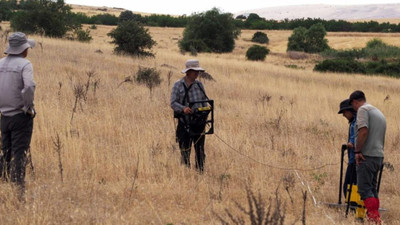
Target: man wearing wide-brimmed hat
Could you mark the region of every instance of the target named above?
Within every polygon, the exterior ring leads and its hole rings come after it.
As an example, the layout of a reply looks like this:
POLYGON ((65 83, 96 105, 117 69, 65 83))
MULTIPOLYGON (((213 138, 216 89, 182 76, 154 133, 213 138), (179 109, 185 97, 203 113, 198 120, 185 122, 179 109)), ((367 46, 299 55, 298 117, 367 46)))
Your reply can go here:
POLYGON ((348 135, 347 144, 346 142, 348 157, 348 165, 346 171, 343 188, 345 199, 347 195, 348 185, 348 184, 352 183, 353 184, 357 184, 356 170, 354 149, 355 145, 355 138, 356 134, 355 133, 356 117, 357 113, 353 108, 351 104, 349 99, 345 99, 340 103, 339 108, 338 114, 341 114, 347 119, 349 123, 348 135))
POLYGON ((29 148, 31 140, 33 128, 33 118, 35 114, 34 106, 33 102, 34 98, 35 84, 33 77, 33 68, 31 62, 26 59, 28 53, 28 49, 35 47, 35 41, 27 38, 25 33, 17 32, 10 35, 8 39, 9 45, 5 52, 6 56, 0 60, 0 101, 1 123, 1 141, 2 145, 1 149, 3 154, 0 160, 0 174, 2 178, 17 184, 21 196, 23 195, 25 182, 26 153, 29 148))
MULTIPOLYGON (((194 59, 186 60, 185 68, 181 72, 187 75, 174 83, 171 95, 171 106, 174 111, 174 114, 178 121, 176 136, 181 151, 182 163, 189 167, 190 167, 190 155, 192 142, 194 145, 196 156, 196 168, 202 173, 204 169, 205 153, 204 149, 205 137, 204 135, 190 135, 187 121, 189 116, 194 113, 194 109, 200 107, 205 106, 201 103, 197 103, 190 107, 189 106, 189 102, 194 102, 207 100, 208 98, 205 92, 203 84, 197 80, 199 73, 206 71, 199 65, 199 61, 194 59)), ((194 125, 190 127, 198 133, 202 133, 204 131, 205 125, 203 124, 194 125)))

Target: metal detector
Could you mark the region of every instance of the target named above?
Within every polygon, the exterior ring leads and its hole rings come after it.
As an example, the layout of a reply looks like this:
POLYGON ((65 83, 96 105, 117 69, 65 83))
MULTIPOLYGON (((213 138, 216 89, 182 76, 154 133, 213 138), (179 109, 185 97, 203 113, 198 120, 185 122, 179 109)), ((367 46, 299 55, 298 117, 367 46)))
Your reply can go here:
MULTIPOLYGON (((343 178, 344 156, 344 154, 347 149, 347 144, 343 144, 341 147, 341 157, 339 177, 339 185, 338 202, 336 203, 322 203, 330 207, 335 208, 341 208, 346 207, 346 218, 350 209, 352 209, 356 210, 364 207, 365 206, 361 205, 354 201, 354 196, 352 199, 351 195, 353 191, 353 190, 356 186, 353 185, 353 181, 352 172, 351 175, 349 185, 347 193, 346 200, 345 204, 342 204, 342 194, 343 178)), ((378 179, 377 188, 377 192, 379 193, 383 169, 383 163, 378 174, 377 181, 378 179)), ((383 208, 379 208, 379 211, 385 211, 387 210, 383 208)), ((351 168, 354 169, 356 168, 351 168)))
POLYGON ((199 107, 194 109, 193 113, 189 117, 188 123, 189 127, 189 135, 193 136, 205 134, 205 135, 214 133, 214 100, 205 100, 201 101, 190 102, 188 107, 192 108, 194 104, 196 104, 201 103, 202 105, 206 105, 208 106, 199 107), (202 130, 195 130, 194 126, 198 127, 200 124, 200 126, 204 125, 205 128, 202 130))

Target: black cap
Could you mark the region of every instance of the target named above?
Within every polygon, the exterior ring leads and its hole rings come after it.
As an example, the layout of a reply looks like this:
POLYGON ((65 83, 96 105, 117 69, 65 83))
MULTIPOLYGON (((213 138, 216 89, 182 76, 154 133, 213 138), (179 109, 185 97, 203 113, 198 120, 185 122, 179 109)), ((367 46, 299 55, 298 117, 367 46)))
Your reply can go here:
POLYGON ((351 94, 349 98, 350 104, 351 104, 353 100, 364 100, 364 101, 366 100, 365 95, 361 90, 357 90, 355 91, 351 94))
POLYGON ((348 99, 344 100, 340 103, 340 109, 338 113, 339 114, 343 113, 344 110, 354 111, 354 110, 351 104, 350 105, 350 100, 348 99))

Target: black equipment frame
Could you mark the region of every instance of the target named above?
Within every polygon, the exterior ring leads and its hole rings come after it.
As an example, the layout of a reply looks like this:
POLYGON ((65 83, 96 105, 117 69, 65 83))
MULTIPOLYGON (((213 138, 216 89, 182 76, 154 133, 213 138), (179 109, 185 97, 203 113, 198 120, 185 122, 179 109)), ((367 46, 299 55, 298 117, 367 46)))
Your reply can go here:
MULTIPOLYGON (((191 109, 194 104, 203 103, 208 103, 211 108, 208 113, 212 114, 210 116, 212 118, 208 119, 209 116, 207 115, 207 118, 205 122, 205 126, 209 125, 209 129, 206 131, 199 133, 198 133, 194 131, 193 130, 191 126, 192 126, 193 115, 190 115, 189 118, 189 134, 194 136, 196 135, 200 135, 205 134, 203 135, 213 134, 214 132, 214 100, 205 100, 201 101, 190 102, 189 105, 189 106, 191 109)), ((196 110, 198 109, 195 109, 194 114, 199 112, 196 112, 196 110)))

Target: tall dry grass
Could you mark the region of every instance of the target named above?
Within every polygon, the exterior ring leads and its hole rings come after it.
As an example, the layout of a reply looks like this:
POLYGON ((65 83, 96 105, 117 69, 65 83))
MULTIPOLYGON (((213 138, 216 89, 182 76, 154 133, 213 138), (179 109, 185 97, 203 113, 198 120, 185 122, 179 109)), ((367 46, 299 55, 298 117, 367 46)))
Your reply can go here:
MULTIPOLYGON (((221 224, 217 215, 227 219, 226 209, 238 216, 243 215, 234 202, 247 208, 247 187, 268 202, 278 188, 280 198, 286 205, 285 224, 301 223, 303 208, 303 192, 307 191, 306 212, 306 224, 357 224, 351 216, 345 219, 343 210, 335 210, 316 203, 337 201, 340 147, 346 140, 347 123, 343 117, 337 114, 339 103, 357 88, 365 92, 369 102, 381 109, 387 118, 388 126, 384 160, 394 166, 394 171, 384 170, 380 194, 382 206, 389 210, 381 215, 386 224, 400 224, 398 216, 400 201, 398 165, 400 161, 398 150, 400 143, 400 109, 399 80, 384 77, 326 73, 316 73, 311 70, 316 56, 300 60, 292 60, 284 53, 289 31, 268 31, 271 53, 264 62, 245 61, 245 52, 252 43, 248 42, 254 31, 243 31, 232 54, 200 54, 196 57, 217 82, 205 81, 208 96, 215 100, 215 134, 206 137, 206 167, 203 175, 180 165, 180 155, 174 136, 175 129, 169 104, 170 90, 166 75, 171 71, 173 80, 181 79, 185 60, 194 57, 180 54, 176 41, 182 36, 182 29, 150 28, 150 32, 158 43, 154 50, 156 57, 143 59, 113 55, 113 48, 106 34, 113 27, 99 26, 92 33, 94 39, 90 44, 33 36, 43 46, 30 50, 28 57, 34 65, 37 88, 35 101, 37 110, 31 147, 35 172, 34 178, 28 168, 26 204, 19 203, 8 183, 0 183, 0 224, 221 224), (154 89, 151 98, 148 88, 129 82, 122 83, 126 77, 135 75, 139 67, 157 67, 164 79, 160 87, 154 89), (71 118, 76 98, 76 87, 87 85, 88 73, 95 73, 90 79, 86 99, 79 97, 72 122, 71 118), (306 68, 297 70, 286 68, 290 63, 306 68), (57 136, 61 144, 56 146, 57 136), (63 169, 61 181, 60 163, 63 169), (297 169, 284 170, 275 167, 297 169)), ((381 34, 356 34, 346 37, 328 34, 330 46, 355 46, 381 34)), ((384 36, 391 44, 400 45, 398 38, 384 36)), ((0 51, 4 51, 5 43, 1 40, 0 51)))

